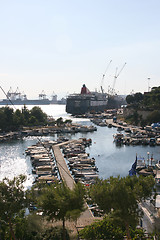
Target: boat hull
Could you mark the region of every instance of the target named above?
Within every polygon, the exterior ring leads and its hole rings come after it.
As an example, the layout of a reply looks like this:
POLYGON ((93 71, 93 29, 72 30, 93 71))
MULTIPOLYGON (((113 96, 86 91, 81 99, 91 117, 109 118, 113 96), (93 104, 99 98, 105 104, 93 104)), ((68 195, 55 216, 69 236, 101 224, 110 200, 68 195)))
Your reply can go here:
POLYGON ((88 112, 96 112, 105 111, 103 110, 107 109, 107 99, 103 99, 97 100, 99 99, 90 98, 90 96, 83 97, 79 97, 79 95, 76 99, 76 95, 75 97, 71 97, 67 98, 66 107, 66 112, 75 115, 80 114, 84 114, 88 112))

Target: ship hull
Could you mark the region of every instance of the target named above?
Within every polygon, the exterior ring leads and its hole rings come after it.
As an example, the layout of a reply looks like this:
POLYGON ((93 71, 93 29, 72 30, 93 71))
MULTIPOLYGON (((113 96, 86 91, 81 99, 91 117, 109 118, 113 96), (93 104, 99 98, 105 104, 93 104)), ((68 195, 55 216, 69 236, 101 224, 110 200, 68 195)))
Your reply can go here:
POLYGON ((6 99, 5 99, 1 101, 0 100, 0 105, 47 105, 51 104, 50 100, 46 99, 42 100, 37 100, 39 99, 35 100, 18 100, 20 99, 16 100, 12 100, 10 101, 6 99))
POLYGON ((107 99, 99 99, 93 96, 82 96, 78 95, 76 96, 70 96, 67 98, 66 107, 66 112, 75 115, 88 113, 86 112, 96 112, 105 111, 103 110, 107 109, 107 99))
POLYGON ((40 99, 27 100, 29 99, 25 100, 13 100, 9 101, 8 99, 3 99, 5 100, 0 101, 0 105, 42 105, 57 104, 64 104, 65 106, 65 102, 64 100, 60 100, 54 101, 48 99, 38 100, 40 99))

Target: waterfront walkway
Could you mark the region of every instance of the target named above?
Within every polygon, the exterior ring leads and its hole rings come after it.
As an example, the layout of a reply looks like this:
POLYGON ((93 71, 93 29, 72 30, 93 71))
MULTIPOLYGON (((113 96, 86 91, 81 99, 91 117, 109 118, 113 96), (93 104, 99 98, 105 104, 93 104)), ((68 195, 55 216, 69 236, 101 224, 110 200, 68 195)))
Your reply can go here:
MULTIPOLYGON (((64 145, 75 142, 81 143, 83 141, 81 140, 72 140, 70 141, 69 141, 58 144, 52 146, 52 149, 54 153, 55 158, 61 179, 63 180, 70 189, 73 189, 75 184, 75 182, 69 170, 65 160, 62 153, 60 149, 61 146, 64 145)), ((91 211, 88 207, 87 203, 85 203, 86 210, 83 212, 78 220, 78 225, 83 226, 87 225, 86 222, 92 222, 94 219, 94 217, 91 211)))

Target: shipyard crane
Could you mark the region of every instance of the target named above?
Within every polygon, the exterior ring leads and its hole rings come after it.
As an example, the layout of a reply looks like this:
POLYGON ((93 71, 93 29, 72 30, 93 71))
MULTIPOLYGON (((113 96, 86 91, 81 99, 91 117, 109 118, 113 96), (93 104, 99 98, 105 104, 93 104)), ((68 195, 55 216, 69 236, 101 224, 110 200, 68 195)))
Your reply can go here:
POLYGON ((104 73, 102 76, 101 84, 101 88, 102 94, 104 91, 103 86, 104 78, 108 69, 109 69, 110 63, 111 65, 112 60, 110 60, 109 64, 108 64, 104 73))
POLYGON ((17 95, 20 100, 20 97, 21 93, 18 87, 17 88, 15 92, 15 96, 17 99, 17 95))
POLYGON ((46 99, 46 95, 44 91, 44 90, 41 91, 43 92, 39 94, 39 99, 46 99))
POLYGON ((20 98, 21 94, 18 87, 17 88, 15 92, 14 93, 11 87, 10 87, 9 91, 7 93, 7 97, 11 99, 12 100, 17 100, 15 99, 20 98))
POLYGON ((116 68, 116 72, 115 72, 114 81, 113 81, 113 86, 111 90, 111 95, 114 95, 115 94, 115 83, 116 83, 116 81, 120 74, 124 68, 126 64, 125 62, 124 65, 122 67, 119 72, 118 72, 118 68, 116 68), (118 72, 118 73, 117 72, 118 72))
POLYGON ((24 92, 24 90, 21 95, 22 100, 27 100, 27 96, 24 92))
POLYGON ((12 89, 12 87, 10 87, 9 91, 7 93, 7 97, 11 98, 12 97, 14 93, 12 89))

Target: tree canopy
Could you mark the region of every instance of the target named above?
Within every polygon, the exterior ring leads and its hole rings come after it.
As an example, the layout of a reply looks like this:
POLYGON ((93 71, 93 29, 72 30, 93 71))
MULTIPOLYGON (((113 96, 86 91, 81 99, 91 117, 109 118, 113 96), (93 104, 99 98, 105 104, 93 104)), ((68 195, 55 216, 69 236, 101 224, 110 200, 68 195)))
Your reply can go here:
POLYGON ((110 217, 106 217, 102 220, 100 220, 96 222, 91 224, 92 225, 87 226, 83 229, 80 232, 80 236, 82 239, 93 240, 102 240, 100 239, 106 240, 110 240, 114 239, 123 240, 125 234, 123 230, 112 222, 109 218, 110 217))
POLYGON ((137 93, 136 93, 132 95, 127 95, 126 100, 127 103, 129 104, 134 103, 138 103, 142 101, 143 99, 143 94, 139 92, 137 93))
POLYGON ((16 217, 20 214, 21 214, 21 211, 25 209, 27 206, 28 200, 27 202, 26 194, 24 191, 24 189, 23 184, 26 178, 24 178, 26 177, 21 175, 18 177, 16 177, 12 180, 10 180, 6 178, 1 182, 0 183, 0 221, 2 221, 5 225, 9 225, 11 236, 12 234, 13 239, 15 239, 15 236, 13 228, 13 224, 16 217))
POLYGON ((152 191, 154 184, 154 180, 151 176, 144 178, 140 176, 139 178, 135 176, 133 177, 128 176, 124 178, 116 177, 118 178, 110 177, 109 179, 103 180, 98 179, 96 184, 92 185, 90 190, 90 194, 93 201, 98 204, 98 205, 106 214, 110 213, 117 224, 126 228, 127 234, 129 240, 129 226, 134 228, 136 227, 141 216, 141 212, 138 206, 139 203, 147 198, 152 195, 152 191))
POLYGON ((13 109, 7 106, 5 107, 0 108, 0 130, 3 131, 13 131, 17 130, 23 126, 28 126, 45 125, 47 122, 47 116, 41 109, 41 108, 36 106, 34 107, 29 111, 25 105, 21 110, 18 109, 14 111, 13 109))
POLYGON ((69 219, 73 219, 74 220, 78 218, 80 216, 81 212, 85 210, 84 205, 84 196, 85 192, 84 188, 80 183, 76 184, 73 190, 69 189, 65 184, 66 183, 60 183, 62 184, 51 185, 44 188, 42 194, 39 198, 39 206, 40 206, 42 210, 44 215, 48 217, 48 220, 52 220, 54 219, 63 221, 63 230, 64 234, 63 235, 63 239, 65 239, 65 220, 69 219))
POLYGON ((128 104, 136 105, 135 104, 140 108, 146 109, 159 110, 160 110, 160 86, 158 87, 153 87, 150 92, 147 92, 143 94, 139 92, 136 93, 131 95, 127 95, 126 100, 128 104))

